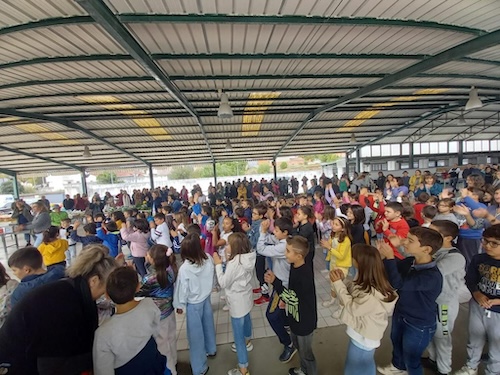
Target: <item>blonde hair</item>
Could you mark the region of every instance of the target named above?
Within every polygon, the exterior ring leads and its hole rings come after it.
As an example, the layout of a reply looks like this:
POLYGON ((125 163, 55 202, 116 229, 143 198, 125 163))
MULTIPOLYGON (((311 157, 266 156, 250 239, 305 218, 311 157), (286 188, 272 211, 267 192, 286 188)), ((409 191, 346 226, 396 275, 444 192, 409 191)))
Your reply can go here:
POLYGON ((119 266, 118 265, 114 258, 108 255, 108 250, 104 245, 98 244, 91 244, 84 247, 81 252, 70 267, 66 271, 67 276, 71 278, 81 277, 88 280, 90 277, 96 276, 103 282, 107 279, 108 275, 119 266))

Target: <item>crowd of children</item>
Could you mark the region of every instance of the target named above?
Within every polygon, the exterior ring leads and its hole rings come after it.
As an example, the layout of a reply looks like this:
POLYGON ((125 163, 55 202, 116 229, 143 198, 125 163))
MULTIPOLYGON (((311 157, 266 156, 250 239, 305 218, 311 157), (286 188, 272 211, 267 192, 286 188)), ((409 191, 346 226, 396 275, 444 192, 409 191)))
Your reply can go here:
POLYGON ((93 350, 95 374, 138 374, 147 368, 151 374, 177 374, 176 323, 175 314, 185 314, 191 367, 194 375, 203 375, 209 371, 209 359, 217 354, 211 294, 220 290, 231 320, 238 366, 228 371, 229 375, 250 374, 249 352, 253 349, 251 310, 254 305, 267 304, 266 317, 283 348, 278 360, 286 364, 298 353, 301 365, 288 370, 291 375, 318 375, 317 365, 312 347, 318 312, 313 268, 316 244, 323 249, 326 275, 331 283, 331 297, 321 304, 334 310, 333 316, 346 326, 349 342, 344 369, 344 374, 423 374, 423 366, 441 374, 450 374, 452 361, 452 334, 462 297, 467 287, 470 292, 468 360, 457 375, 477 374, 484 343, 488 342, 489 357, 486 367, 487 375, 500 374, 500 337, 497 333, 500 321, 500 221, 500 188, 490 191, 480 176, 471 175, 457 196, 437 184, 434 176, 424 173, 413 180, 414 188, 403 189, 403 178, 387 179, 386 189, 361 187, 357 193, 335 194, 331 180, 325 179, 311 195, 273 197, 270 189, 254 194, 255 199, 215 199, 213 206, 204 201, 198 189, 184 205, 176 206, 176 212, 155 193, 153 216, 131 210, 116 211, 107 219, 103 213, 88 214, 82 235, 77 234, 82 223, 60 217, 60 227, 51 226, 42 233, 39 246, 20 249, 9 258, 8 264, 20 283, 9 278, 4 269, 0 268, 0 326, 8 317, 10 312, 28 292, 65 276, 65 268, 78 260, 75 243, 82 243, 84 253, 91 244, 102 244, 110 256, 127 266, 112 272, 106 283, 106 294, 114 304, 114 315, 104 321, 96 331, 93 350), (386 366, 375 366, 374 351, 379 347, 391 315, 392 362, 386 366), (121 249, 126 244, 131 252, 127 259, 121 249), (177 266, 176 253, 182 263, 177 266))

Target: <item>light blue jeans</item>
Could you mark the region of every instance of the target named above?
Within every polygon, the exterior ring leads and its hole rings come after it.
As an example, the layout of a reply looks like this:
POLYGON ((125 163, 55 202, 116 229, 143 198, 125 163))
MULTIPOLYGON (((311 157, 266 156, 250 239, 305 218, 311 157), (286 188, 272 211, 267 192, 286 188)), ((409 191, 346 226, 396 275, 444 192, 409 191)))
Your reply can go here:
POLYGON ((250 313, 249 313, 243 317, 237 318, 231 318, 231 322, 232 326, 238 361, 238 366, 241 368, 248 368, 248 354, 246 346, 246 340, 251 338, 252 333, 252 325, 251 320, 250 313))
POLYGON ((375 349, 368 350, 360 347, 354 343, 351 338, 348 347, 347 355, 344 367, 344 375, 376 375, 376 367, 374 359, 374 355, 375 349))
POLYGON ((187 304, 186 309, 187 334, 189 346, 190 359, 193 375, 199 375, 204 373, 207 369, 207 355, 214 355, 216 352, 216 340, 213 313, 209 296, 202 302, 195 304, 187 304))
POLYGON ((32 245, 37 248, 42 243, 43 239, 43 231, 42 233, 34 234, 35 240, 34 244, 32 245))

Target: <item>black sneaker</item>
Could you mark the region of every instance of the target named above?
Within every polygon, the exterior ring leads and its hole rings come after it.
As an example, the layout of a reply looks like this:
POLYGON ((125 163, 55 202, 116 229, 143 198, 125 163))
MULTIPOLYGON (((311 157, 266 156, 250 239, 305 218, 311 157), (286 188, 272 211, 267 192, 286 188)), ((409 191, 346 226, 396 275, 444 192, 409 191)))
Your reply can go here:
POLYGON ((283 351, 279 358, 280 362, 284 363, 288 363, 293 357, 297 352, 297 349, 293 346, 285 346, 283 351))
POLYGON ((289 375, 308 375, 299 367, 295 368, 290 368, 289 371, 289 375))
POLYGON ((429 369, 434 371, 435 372, 439 371, 438 370, 436 361, 431 360, 429 357, 422 357, 421 360, 421 364, 423 368, 429 369))

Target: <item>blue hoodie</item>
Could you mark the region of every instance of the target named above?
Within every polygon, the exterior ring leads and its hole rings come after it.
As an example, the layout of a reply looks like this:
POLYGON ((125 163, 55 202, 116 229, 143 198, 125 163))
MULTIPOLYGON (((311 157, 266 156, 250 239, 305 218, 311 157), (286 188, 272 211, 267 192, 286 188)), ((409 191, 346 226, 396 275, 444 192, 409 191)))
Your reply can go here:
POLYGON ((82 243, 82 246, 85 246, 89 244, 95 243, 102 244, 102 240, 97 237, 96 235, 82 236, 78 236, 77 234, 77 230, 73 230, 70 235, 70 237, 73 241, 82 243))
POLYGON ((116 257, 121 251, 120 243, 121 244, 120 232, 118 231, 105 233, 102 228, 97 228, 97 237, 103 241, 103 245, 109 249, 109 256, 116 257))
POLYGON ((28 293, 32 290, 42 285, 64 278, 65 274, 65 267, 61 265, 55 265, 45 272, 47 273, 40 274, 26 275, 21 281, 14 291, 11 296, 11 302, 12 308, 17 303, 28 293))
POLYGON ((476 222, 476 225, 472 227, 469 226, 466 221, 464 216, 460 215, 456 215, 459 223, 459 237, 468 239, 472 239, 481 240, 483 231, 484 230, 485 220, 475 217, 472 212, 478 208, 482 208, 486 209, 486 205, 481 203, 477 202, 470 197, 465 197, 462 202, 471 212, 472 216, 476 222))

